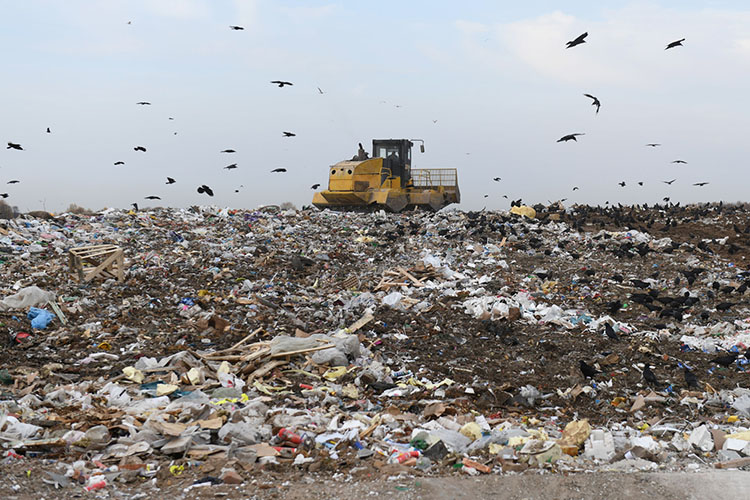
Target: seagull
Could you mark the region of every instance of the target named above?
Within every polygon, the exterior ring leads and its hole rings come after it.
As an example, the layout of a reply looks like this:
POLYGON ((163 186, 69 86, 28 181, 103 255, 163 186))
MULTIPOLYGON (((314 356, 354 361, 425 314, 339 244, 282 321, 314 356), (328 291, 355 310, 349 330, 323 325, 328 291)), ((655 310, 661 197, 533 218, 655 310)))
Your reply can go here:
POLYGON ((138 105, 151 105, 151 103, 146 101, 141 101, 136 103, 138 105))
POLYGON ((701 187, 708 184, 709 184, 709 182, 697 182, 699 183, 695 183, 692 185, 701 187))
POLYGON ((6 149, 12 149, 19 150, 23 150, 23 148, 20 144, 9 142, 8 141, 6 149))
POLYGON ((123 165, 126 163, 122 161, 118 161, 113 164, 116 165, 114 166, 123 165))
POLYGON ((144 198, 144 199, 151 200, 160 200, 162 199, 158 196, 151 195, 144 198))
POLYGON ((235 163, 228 165, 223 168, 229 170, 238 168, 237 164, 235 163))
POLYGON ((294 137, 297 135, 294 133, 285 131, 283 132, 282 132, 284 137, 294 137))
POLYGON ((495 177, 494 176, 493 181, 498 182, 502 181, 501 180, 501 178, 499 177, 495 177))
POLYGON ((677 164, 687 164, 687 162, 683 160, 675 160, 670 163, 677 164))
POLYGON ((588 35, 587 31, 573 40, 566 43, 566 48, 571 48, 583 43, 586 43, 585 39, 588 35))
POLYGON ((622 181, 618 183, 621 187, 625 187, 626 186, 626 182, 624 181, 622 181))
POLYGON ((286 81, 281 81, 277 80, 275 81, 271 81, 270 83, 279 85, 277 86, 281 88, 282 88, 286 85, 292 86, 293 84, 293 83, 286 81))
POLYGON ((197 188, 197 192, 201 194, 205 193, 209 196, 214 196, 214 194, 210 187, 206 185, 202 185, 197 188))
POLYGON ((235 153, 236 151, 232 149, 224 149, 226 150, 222 150, 221 153, 235 153))
POLYGON ((313 189, 314 190, 319 188, 320 186, 320 184, 318 183, 311 185, 311 189, 313 189))
POLYGON ((577 142, 576 136, 577 137, 578 136, 585 135, 585 133, 572 133, 574 134, 569 134, 562 137, 555 142, 566 142, 572 140, 577 142))
POLYGON ((685 38, 682 38, 682 39, 669 43, 664 50, 670 49, 679 46, 683 46, 682 43, 684 40, 685 42, 685 38))
POLYGON ((171 178, 172 177, 167 177, 167 181, 166 184, 174 184, 176 182, 175 179, 171 178))
POLYGON ((46 128, 46 133, 49 133, 47 134, 51 133, 51 131, 49 127, 46 128))
POLYGON ((236 30, 244 30, 244 27, 235 25, 233 25, 228 27, 232 30, 238 31, 236 30))
POLYGON ((135 149, 133 150, 138 151, 145 152, 147 151, 145 147, 141 146, 137 146, 133 148, 135 149))
POLYGON ((285 172, 288 171, 284 168, 277 168, 275 169, 274 169, 270 172, 275 173, 285 172))
POLYGON ((11 180, 6 183, 8 184, 14 184, 21 183, 19 182, 21 181, 13 179, 15 180, 11 180))
POLYGON ((583 95, 593 100, 592 105, 592 106, 596 106, 596 114, 598 114, 601 104, 597 97, 587 93, 584 93, 583 95))
POLYGON ((669 181, 661 181, 664 183, 670 185, 677 180, 675 179, 673 179, 669 181))
POLYGON ((319 87, 317 87, 317 89, 319 93, 319 94, 323 94, 326 92, 322 91, 323 90, 319 87))
POLYGON ((646 145, 646 146, 651 147, 657 147, 662 145, 659 143, 649 143, 647 144, 646 145))

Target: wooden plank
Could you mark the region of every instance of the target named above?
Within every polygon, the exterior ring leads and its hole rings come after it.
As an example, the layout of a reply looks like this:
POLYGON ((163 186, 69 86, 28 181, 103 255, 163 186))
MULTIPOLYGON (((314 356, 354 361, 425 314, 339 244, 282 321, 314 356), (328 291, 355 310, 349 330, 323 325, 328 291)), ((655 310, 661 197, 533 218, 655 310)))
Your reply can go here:
POLYGON ((402 274, 413 282, 415 286, 419 287, 423 287, 426 285, 412 275, 406 270, 400 267, 398 269, 401 274, 402 272, 402 274))
POLYGON ((317 351, 331 348, 336 347, 334 343, 329 344, 312 348, 298 350, 296 351, 282 352, 271 355, 271 358, 288 357, 294 355, 317 351))
POLYGON ((112 254, 106 259, 97 267, 91 271, 90 270, 83 280, 87 282, 91 280, 95 277, 104 269, 110 265, 116 258, 116 254, 112 254))
POLYGON ((750 465, 750 457, 745 457, 737 459, 722 462, 715 463, 715 467, 720 469, 735 468, 741 467, 745 466, 750 465))
POLYGON ((249 334, 241 340, 227 350, 232 350, 236 349, 246 342, 248 340, 256 335, 262 331, 263 330, 262 326, 249 334))
POLYGON ((256 370, 248 376, 248 385, 253 379, 257 378, 261 378, 274 369, 280 366, 287 364, 287 361, 283 360, 277 360, 268 362, 256 370))

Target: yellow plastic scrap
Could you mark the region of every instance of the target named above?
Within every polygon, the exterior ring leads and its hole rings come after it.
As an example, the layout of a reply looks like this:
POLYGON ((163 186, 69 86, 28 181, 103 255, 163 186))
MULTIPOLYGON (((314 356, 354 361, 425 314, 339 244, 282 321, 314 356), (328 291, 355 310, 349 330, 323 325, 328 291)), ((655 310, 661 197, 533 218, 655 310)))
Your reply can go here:
POLYGON ((123 368, 123 373, 127 379, 138 384, 142 384, 144 379, 144 374, 140 371, 131 366, 123 368))
POLYGON ((643 432, 644 431, 645 431, 650 428, 649 424, 645 422, 638 427, 638 429, 643 432))
POLYGON ((375 238, 368 236, 364 236, 364 235, 356 238, 355 241, 361 243, 370 243, 376 241, 375 238))
POLYGON ((618 397, 616 397, 612 400, 611 405, 617 407, 621 404, 625 402, 626 400, 624 397, 620 396, 618 397))
POLYGON ((727 417, 727 422, 729 423, 733 423, 738 421, 738 416, 736 415, 732 415, 727 417))
POLYGON ((454 381, 448 378, 444 379, 444 380, 437 384, 429 383, 425 384, 424 387, 429 390, 433 390, 438 388, 442 386, 449 386, 455 383, 454 381))
POLYGON ((530 436, 514 436, 510 438, 507 444, 508 447, 515 447, 523 445, 533 437, 530 436))
POLYGON ((359 398, 359 393, 357 387, 353 384, 347 384, 347 385, 343 387, 341 393, 346 397, 355 400, 359 398))
POLYGON ((169 467, 169 469, 170 473, 175 476, 179 476, 184 470, 184 465, 173 465, 169 467))
POLYGON ((230 403, 245 402, 249 401, 249 397, 244 393, 243 392, 240 398, 224 398, 215 402, 212 402, 212 404, 219 405, 230 403))
POLYGON ((459 432, 463 435, 473 440, 474 441, 481 438, 482 436, 481 428, 474 422, 470 422, 461 427, 459 432))
POLYGON ((200 297, 204 297, 213 295, 213 293, 208 290, 204 289, 200 289, 198 292, 198 296, 200 297))
POLYGON ((564 429, 562 437, 558 442, 559 445, 568 445, 579 446, 585 442, 591 431, 591 427, 587 419, 583 419, 569 422, 564 429))
POLYGON ((328 380, 333 381, 343 376, 347 373, 347 368, 344 366, 340 366, 338 367, 332 368, 327 371, 323 374, 323 377, 328 380))
POLYGON ((511 208, 510 213, 523 216, 529 218, 536 218, 536 211, 532 207, 524 205, 525 206, 516 206, 511 208))
POLYGON ((108 351, 112 348, 110 343, 107 341, 102 341, 98 346, 99 349, 108 351))
POLYGON ((489 446, 489 453, 494 455, 499 454, 508 446, 498 444, 496 443, 491 443, 489 446))
POLYGON ((725 436, 726 438, 730 438, 748 441, 750 441, 750 431, 744 431, 725 436))

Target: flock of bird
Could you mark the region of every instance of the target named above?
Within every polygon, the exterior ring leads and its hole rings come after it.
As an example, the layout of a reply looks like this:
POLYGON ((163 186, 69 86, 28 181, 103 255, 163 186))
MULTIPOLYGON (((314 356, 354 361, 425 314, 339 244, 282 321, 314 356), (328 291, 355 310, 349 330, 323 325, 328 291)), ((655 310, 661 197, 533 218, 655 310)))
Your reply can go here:
MULTIPOLYGON (((585 43, 589 32, 585 32, 572 40, 566 42, 566 48, 569 49, 585 43)), ((555 142, 562 143, 571 141, 578 142, 577 138, 585 135, 585 133, 579 132, 564 135, 555 142)), ((583 95, 592 100, 591 105, 595 107, 595 114, 598 115, 601 107, 601 102, 598 97, 588 93, 583 93, 583 95)), ((668 50, 677 47, 683 47, 683 42, 687 39, 683 38, 667 44, 664 50, 668 50)), ((647 143, 645 146, 653 148, 660 147, 661 143, 647 143)), ((703 181, 694 183, 693 186, 701 187, 710 183, 703 181)), ((671 162, 674 164, 688 164, 683 160, 678 159, 671 162)), ((678 179, 671 179, 670 181, 661 181, 669 186, 678 179)), ((627 182, 621 181, 617 183, 620 187, 625 187, 627 182)), ((499 183, 502 179, 500 177, 496 177, 492 180, 499 183)), ((644 181, 637 181, 638 186, 644 186, 644 181)), ((576 191, 580 189, 577 185, 571 190, 576 191)), ((662 200, 668 202, 670 198, 666 197, 662 200)), ((486 193, 483 198, 490 197, 486 193)), ((502 197, 508 199, 507 194, 502 197)))
MULTIPOLYGON (((204 194, 210 197, 214 197, 214 192, 212 188, 206 184, 201 184, 196 190, 198 194, 204 194)), ((19 143, 9 141, 6 148, 7 150, 25 151, 24 147, 19 143)), ((292 82, 284 80, 274 80, 269 83, 282 88, 289 86, 294 86, 292 82)), ((147 148, 142 145, 137 145, 132 148, 135 152, 147 153, 147 148)), ((287 138, 291 138, 296 137, 296 133, 288 131, 282 131, 282 137, 287 138)), ((232 163, 222 168, 229 171, 239 168, 237 163, 232 163)), ((161 200, 161 197, 153 194, 144 197, 145 200, 161 200)), ((287 168, 275 168, 270 171, 272 173, 283 173, 287 172, 287 168)), ((168 176, 165 184, 170 185, 178 183, 176 179, 168 176)), ((234 31, 240 31, 244 30, 244 26, 232 25, 228 27, 234 31)), ((150 106, 153 104, 149 101, 139 101, 134 104, 141 106, 150 106)), ((238 152, 234 149, 229 148, 220 151, 220 153, 231 154, 238 152)), ((114 161, 114 166, 122 166, 126 164, 123 160, 114 161)), ((0 194, 0 199, 5 199, 11 195, 6 192, 0 194)), ((16 184, 21 181, 14 179, 7 182, 7 184, 16 184)), ((311 186, 311 189, 316 189, 321 186, 317 183, 311 186)), ((321 88, 317 87, 318 93, 323 95, 325 92, 321 88)), ((131 206, 138 211, 138 203, 132 203, 131 206)), ((46 133, 51 134, 51 129, 47 126, 46 133)), ((239 189, 235 189, 235 193, 239 193, 239 189)), ((127 22, 128 26, 133 22, 127 22)), ((174 120, 170 116, 168 120, 174 120)), ((240 188, 245 186, 239 185, 240 188)))

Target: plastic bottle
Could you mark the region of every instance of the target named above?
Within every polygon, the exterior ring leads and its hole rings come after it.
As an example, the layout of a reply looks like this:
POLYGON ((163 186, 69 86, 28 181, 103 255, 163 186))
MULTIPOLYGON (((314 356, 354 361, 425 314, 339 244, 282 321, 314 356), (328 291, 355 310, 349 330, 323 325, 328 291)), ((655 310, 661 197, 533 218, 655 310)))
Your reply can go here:
POLYGON ((293 432, 286 428, 281 428, 278 433, 278 437, 284 441, 288 441, 295 444, 300 444, 303 442, 303 438, 299 435, 293 432))

